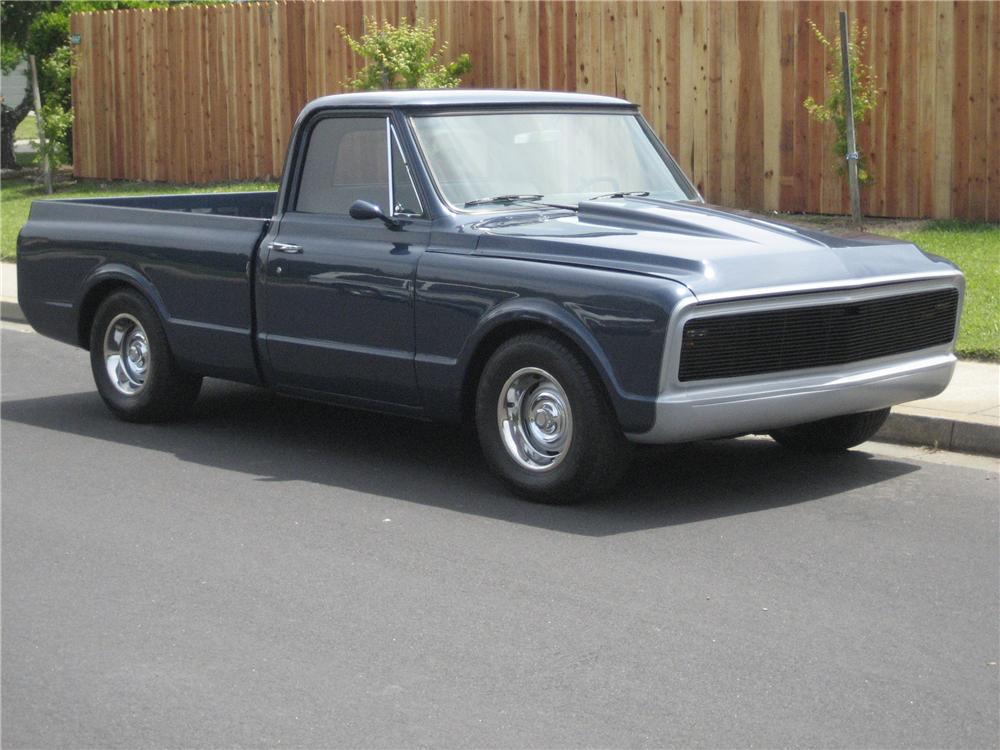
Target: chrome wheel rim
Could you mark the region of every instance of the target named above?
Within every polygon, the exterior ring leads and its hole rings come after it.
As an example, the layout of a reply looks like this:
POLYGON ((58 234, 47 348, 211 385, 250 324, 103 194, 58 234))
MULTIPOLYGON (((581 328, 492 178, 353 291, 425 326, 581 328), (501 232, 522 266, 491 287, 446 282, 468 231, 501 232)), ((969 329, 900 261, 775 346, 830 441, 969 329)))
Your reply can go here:
POLYGON ((138 320, 129 314, 120 314, 113 319, 107 328, 104 340, 104 356, 106 371, 113 386, 121 393, 128 396, 134 396, 142 390, 147 380, 150 369, 151 359, 147 335, 138 320))
POLYGON ((538 368, 521 368, 510 376, 501 390, 497 408, 497 422, 502 441, 508 453, 519 466, 534 472, 543 472, 553 469, 563 461, 571 445, 573 434, 572 413, 567 395, 557 380, 548 373, 538 368))

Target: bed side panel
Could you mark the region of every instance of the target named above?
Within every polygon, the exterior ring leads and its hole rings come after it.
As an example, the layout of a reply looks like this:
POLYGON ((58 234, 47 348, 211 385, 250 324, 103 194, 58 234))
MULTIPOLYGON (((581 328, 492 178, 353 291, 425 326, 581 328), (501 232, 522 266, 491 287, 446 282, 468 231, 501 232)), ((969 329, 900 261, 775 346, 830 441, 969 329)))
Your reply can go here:
POLYGON ((252 315, 249 277, 252 254, 268 223, 262 219, 62 201, 36 201, 18 242, 19 297, 27 318, 41 333, 76 344, 80 312, 88 293, 97 285, 114 278, 142 289, 161 313, 173 352, 183 367, 203 374, 254 382, 257 378, 251 337, 252 315))

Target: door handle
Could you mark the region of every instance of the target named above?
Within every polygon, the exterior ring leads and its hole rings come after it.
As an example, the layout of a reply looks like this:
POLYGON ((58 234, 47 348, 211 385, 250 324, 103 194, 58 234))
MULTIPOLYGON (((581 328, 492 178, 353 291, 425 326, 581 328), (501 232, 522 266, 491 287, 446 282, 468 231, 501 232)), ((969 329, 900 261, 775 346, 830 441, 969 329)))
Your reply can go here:
POLYGON ((301 254, 303 251, 302 247, 298 245, 275 242, 269 244, 269 251, 278 252, 289 254, 301 254))

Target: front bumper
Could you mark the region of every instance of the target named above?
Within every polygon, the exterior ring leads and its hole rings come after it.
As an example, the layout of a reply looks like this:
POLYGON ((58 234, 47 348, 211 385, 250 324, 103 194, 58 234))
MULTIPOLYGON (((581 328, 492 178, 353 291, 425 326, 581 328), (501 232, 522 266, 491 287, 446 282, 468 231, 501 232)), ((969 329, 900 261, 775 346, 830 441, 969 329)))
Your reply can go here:
POLYGON ((923 351, 917 359, 911 354, 905 361, 875 365, 870 362, 848 371, 839 367, 838 372, 781 378, 744 384, 704 388, 662 396, 656 400, 654 427, 646 433, 629 435, 630 440, 642 443, 673 443, 763 432, 840 415, 869 411, 936 395, 949 384, 956 362, 955 356, 949 351, 931 354, 923 351))
POLYGON ((753 311, 816 304, 873 299, 907 292, 953 287, 960 291, 959 316, 964 298, 964 279, 958 271, 941 277, 834 290, 793 293, 783 289, 778 294, 701 304, 693 298, 676 313, 670 326, 662 367, 660 395, 655 400, 654 426, 647 432, 628 435, 629 439, 641 443, 663 444, 765 432, 831 417, 879 409, 939 394, 949 383, 955 367, 954 342, 921 350, 836 366, 723 379, 682 382, 677 378, 681 333, 687 320, 721 311, 753 311))

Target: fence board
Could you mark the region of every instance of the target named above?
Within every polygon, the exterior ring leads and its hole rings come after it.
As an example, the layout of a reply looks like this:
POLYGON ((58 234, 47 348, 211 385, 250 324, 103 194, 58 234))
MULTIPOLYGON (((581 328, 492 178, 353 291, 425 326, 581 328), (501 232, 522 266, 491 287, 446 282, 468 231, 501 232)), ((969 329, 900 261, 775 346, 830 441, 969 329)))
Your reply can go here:
MULTIPOLYGON (((72 89, 75 110, 74 165, 77 176, 191 182, 268 178, 280 174, 294 117, 304 103, 315 96, 342 91, 360 65, 335 31, 340 24, 354 35, 362 34, 365 15, 395 22, 419 16, 438 20, 440 38, 450 41, 447 57, 468 50, 475 65, 465 85, 576 90, 624 96, 636 103, 708 200, 753 209, 844 212, 847 196, 833 151, 834 129, 811 121, 801 104, 808 94, 823 100, 828 62, 807 24, 811 18, 835 38, 837 6, 815 0, 799 2, 625 2, 370 0, 276 2, 80 13, 71 17, 71 29, 81 37, 72 89)), ((874 66, 882 96, 869 122, 859 130, 859 140, 876 180, 862 191, 864 210, 871 215, 926 216, 1000 220, 1000 149, 996 148, 1000 115, 1000 4, 940 1, 925 3, 853 0, 844 4, 871 32, 866 59, 874 66)))
POLYGON ((986 153, 989 164, 987 175, 987 184, 990 198, 986 202, 987 220, 1000 222, 1000 150, 995 146, 1000 138, 1000 86, 996 85, 1000 78, 1000 31, 1000 8, 997 3, 991 3, 990 8, 990 27, 994 32, 990 37, 990 58, 987 79, 990 83, 989 110, 986 117, 989 128, 986 140, 993 147, 987 147, 986 153))
POLYGON ((978 29, 989 26, 990 3, 973 3, 969 29, 970 69, 969 112, 970 124, 968 141, 969 149, 969 180, 965 191, 969 200, 969 215, 983 217, 987 214, 987 200, 990 193, 988 182, 989 166, 987 155, 990 149, 1000 149, 1000 144, 988 141, 989 97, 990 93, 986 75, 989 71, 989 40, 986 35, 978 33, 978 29))

